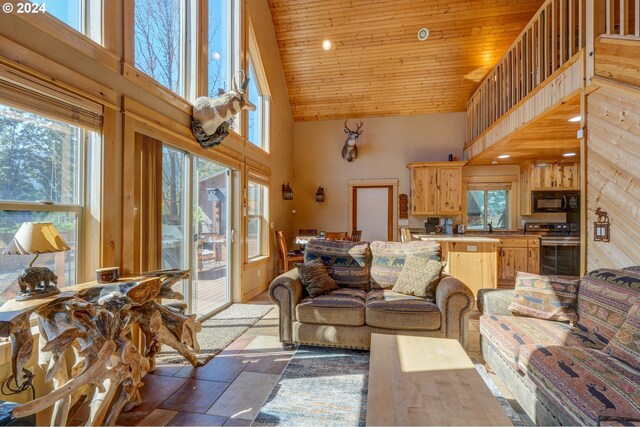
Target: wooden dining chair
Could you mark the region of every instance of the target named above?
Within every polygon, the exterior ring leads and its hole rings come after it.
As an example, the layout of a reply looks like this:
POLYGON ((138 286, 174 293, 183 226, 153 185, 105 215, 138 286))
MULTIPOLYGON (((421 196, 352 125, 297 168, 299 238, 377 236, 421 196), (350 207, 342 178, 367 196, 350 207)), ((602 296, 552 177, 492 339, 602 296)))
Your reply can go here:
POLYGON ((302 236, 317 236, 318 234, 318 230, 316 229, 299 229, 299 235, 302 236))
POLYGON ((288 250, 285 237, 282 230, 275 231, 278 248, 279 260, 279 274, 281 274, 292 269, 293 268, 293 264, 304 261, 304 257, 302 253, 288 250))
POLYGON ((325 232, 325 240, 348 240, 348 233, 346 232, 325 232))
POLYGON ((404 242, 408 242, 413 240, 413 237, 411 232, 409 228, 401 228, 400 233, 401 231, 401 241, 404 242))
POLYGON ((360 242, 361 240, 362 234, 362 230, 353 230, 351 237, 351 241, 354 242, 360 242))

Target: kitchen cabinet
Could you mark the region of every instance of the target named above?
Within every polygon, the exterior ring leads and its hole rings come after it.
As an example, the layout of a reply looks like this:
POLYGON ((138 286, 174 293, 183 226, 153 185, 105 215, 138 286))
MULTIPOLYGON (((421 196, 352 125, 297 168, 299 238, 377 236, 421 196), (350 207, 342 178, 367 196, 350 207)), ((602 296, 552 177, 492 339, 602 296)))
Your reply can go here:
POLYGON ((526 162, 521 165, 520 195, 521 197, 521 215, 532 215, 531 194, 532 191, 549 190, 562 191, 569 190, 580 191, 580 163, 551 164, 543 166, 538 166, 532 162, 526 162))
POLYGON ((462 211, 462 166, 467 162, 422 162, 418 163, 410 163, 408 167, 411 173, 411 213, 415 215, 438 215, 447 216, 460 215, 462 211))
POLYGON ((527 237, 512 237, 500 239, 498 246, 498 287, 505 288, 514 288, 517 272, 526 272, 539 274, 540 268, 540 243, 539 238, 527 237))

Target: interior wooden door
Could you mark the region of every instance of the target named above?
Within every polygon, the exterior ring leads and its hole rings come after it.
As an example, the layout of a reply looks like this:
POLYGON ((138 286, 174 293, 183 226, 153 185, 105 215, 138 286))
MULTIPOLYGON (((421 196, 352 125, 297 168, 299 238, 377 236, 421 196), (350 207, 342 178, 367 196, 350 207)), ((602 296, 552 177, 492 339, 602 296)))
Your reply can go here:
POLYGON ((353 228, 362 231, 361 241, 393 241, 393 186, 358 186, 353 188, 352 201, 353 210, 352 213, 352 220, 353 228))

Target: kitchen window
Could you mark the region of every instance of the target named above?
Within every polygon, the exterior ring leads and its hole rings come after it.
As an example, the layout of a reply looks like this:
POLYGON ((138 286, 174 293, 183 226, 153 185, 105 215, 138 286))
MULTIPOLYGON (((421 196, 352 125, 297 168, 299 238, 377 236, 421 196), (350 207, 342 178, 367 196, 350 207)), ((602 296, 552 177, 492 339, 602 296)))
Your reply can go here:
POLYGON ((469 230, 506 230, 510 228, 510 219, 509 211, 510 199, 510 186, 493 184, 489 185, 475 184, 469 184, 467 188, 466 209, 466 228, 469 230))

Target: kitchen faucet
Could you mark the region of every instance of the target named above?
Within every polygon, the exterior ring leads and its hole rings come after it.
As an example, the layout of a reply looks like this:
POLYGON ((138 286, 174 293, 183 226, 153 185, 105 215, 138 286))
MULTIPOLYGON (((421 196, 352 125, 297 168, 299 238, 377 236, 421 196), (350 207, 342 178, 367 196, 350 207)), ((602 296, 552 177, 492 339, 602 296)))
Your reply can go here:
POLYGON ((493 233, 493 229, 492 222, 490 222, 488 223, 489 233, 493 233))

